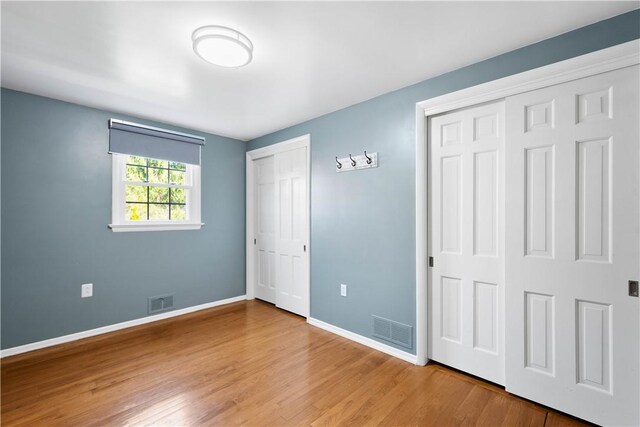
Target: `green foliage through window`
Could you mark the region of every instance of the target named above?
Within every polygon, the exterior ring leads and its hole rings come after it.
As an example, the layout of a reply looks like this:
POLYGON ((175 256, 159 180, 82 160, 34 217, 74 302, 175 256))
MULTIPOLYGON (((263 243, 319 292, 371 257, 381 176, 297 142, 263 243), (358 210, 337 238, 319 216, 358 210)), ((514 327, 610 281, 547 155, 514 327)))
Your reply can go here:
POLYGON ((172 162, 135 156, 128 156, 126 160, 126 182, 125 186, 126 208, 126 219, 133 221, 182 221, 187 220, 187 197, 188 189, 179 187, 187 185, 187 167, 185 163, 172 162))

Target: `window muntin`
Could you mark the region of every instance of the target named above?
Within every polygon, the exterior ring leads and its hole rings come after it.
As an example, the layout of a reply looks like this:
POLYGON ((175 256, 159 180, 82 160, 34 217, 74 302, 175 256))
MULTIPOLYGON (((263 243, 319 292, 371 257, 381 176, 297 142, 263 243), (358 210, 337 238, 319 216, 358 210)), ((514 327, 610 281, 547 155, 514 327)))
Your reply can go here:
POLYGON ((191 165, 180 163, 134 156, 126 156, 125 163, 125 221, 188 221, 188 211, 187 207, 189 195, 192 188, 191 181, 191 165))
POLYGON ((114 231, 136 231, 182 229, 198 229, 203 225, 200 221, 200 166, 163 160, 113 153, 113 184, 112 223, 109 227, 114 231))

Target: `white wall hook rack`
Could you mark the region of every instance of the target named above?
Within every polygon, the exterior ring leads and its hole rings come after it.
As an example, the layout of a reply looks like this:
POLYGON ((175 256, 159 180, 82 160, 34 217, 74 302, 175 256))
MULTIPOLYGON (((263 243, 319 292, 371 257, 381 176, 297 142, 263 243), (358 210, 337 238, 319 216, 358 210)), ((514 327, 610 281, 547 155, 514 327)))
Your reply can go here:
POLYGON ((365 150, 364 154, 357 155, 353 155, 349 154, 347 157, 339 158, 336 156, 335 162, 336 172, 343 172, 378 167, 378 152, 371 153, 367 153, 365 150))

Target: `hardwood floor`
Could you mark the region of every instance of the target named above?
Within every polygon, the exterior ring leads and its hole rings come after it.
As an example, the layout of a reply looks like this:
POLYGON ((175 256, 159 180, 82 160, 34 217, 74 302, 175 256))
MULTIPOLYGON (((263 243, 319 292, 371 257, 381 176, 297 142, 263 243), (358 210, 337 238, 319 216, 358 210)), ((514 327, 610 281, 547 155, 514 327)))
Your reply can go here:
POLYGON ((580 421, 511 395, 491 384, 435 364, 418 367, 308 325, 303 319, 258 301, 246 301, 5 359, 2 363, 1 405, 2 425, 56 425, 73 426, 134 424, 139 425, 353 425, 403 425, 572 426, 583 425, 580 421))

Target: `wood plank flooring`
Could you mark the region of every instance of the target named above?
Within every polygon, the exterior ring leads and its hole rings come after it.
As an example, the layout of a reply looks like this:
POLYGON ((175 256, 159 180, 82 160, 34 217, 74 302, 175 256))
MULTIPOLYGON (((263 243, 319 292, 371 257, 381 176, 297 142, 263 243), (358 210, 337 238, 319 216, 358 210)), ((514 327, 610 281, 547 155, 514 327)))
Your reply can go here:
POLYGON ((258 301, 249 301, 233 304, 4 359, 1 372, 1 404, 2 426, 62 425, 66 426, 113 425, 288 425, 336 426, 341 425, 413 425, 436 426, 462 425, 511 426, 578 426, 584 423, 507 393, 501 388, 436 364, 418 367, 308 325, 303 319, 258 301))

